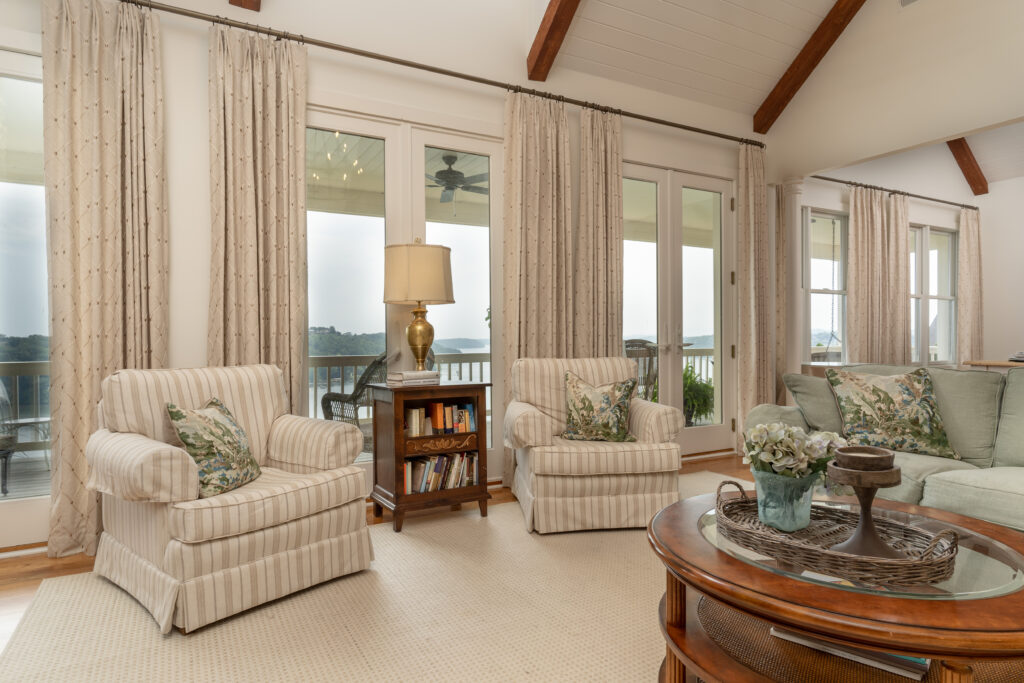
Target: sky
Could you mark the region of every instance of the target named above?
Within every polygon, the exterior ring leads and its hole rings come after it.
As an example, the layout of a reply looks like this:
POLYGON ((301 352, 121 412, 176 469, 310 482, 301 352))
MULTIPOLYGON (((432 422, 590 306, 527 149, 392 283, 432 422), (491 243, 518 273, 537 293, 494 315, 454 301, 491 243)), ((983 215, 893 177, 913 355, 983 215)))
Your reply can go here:
MULTIPOLYGON (((657 244, 653 242, 626 240, 624 244, 623 326, 625 339, 637 338, 656 339, 658 295, 657 244)), ((684 336, 688 338, 715 334, 715 314, 714 297, 708 284, 714 281, 714 253, 711 248, 683 247, 683 314, 684 336)))
POLYGON ((48 318, 44 192, 42 186, 29 185, 0 182, 0 334, 11 336, 48 335, 48 318))

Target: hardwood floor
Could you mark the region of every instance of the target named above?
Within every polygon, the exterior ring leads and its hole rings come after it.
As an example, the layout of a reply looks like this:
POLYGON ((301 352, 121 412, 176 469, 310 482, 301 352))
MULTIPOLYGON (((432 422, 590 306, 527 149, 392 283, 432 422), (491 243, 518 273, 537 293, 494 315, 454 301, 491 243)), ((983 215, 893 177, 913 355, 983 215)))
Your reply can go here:
MULTIPOLYGON (((92 571, 93 557, 82 554, 53 559, 46 556, 44 547, 39 547, 41 552, 0 559, 0 650, 6 644, 43 579, 92 571)), ((681 474, 703 471, 711 471, 731 477, 750 479, 749 466, 742 465, 740 458, 734 454, 684 463, 679 470, 681 474)), ((516 502, 509 488, 491 489, 492 499, 488 502, 488 506, 516 502)), ((406 520, 412 520, 425 516, 451 514, 447 508, 406 512, 406 520)), ((374 519, 369 505, 367 511, 367 521, 369 525, 391 523, 391 514, 385 510, 383 518, 374 519)), ((475 505, 468 504, 463 507, 466 514, 478 514, 475 505)))

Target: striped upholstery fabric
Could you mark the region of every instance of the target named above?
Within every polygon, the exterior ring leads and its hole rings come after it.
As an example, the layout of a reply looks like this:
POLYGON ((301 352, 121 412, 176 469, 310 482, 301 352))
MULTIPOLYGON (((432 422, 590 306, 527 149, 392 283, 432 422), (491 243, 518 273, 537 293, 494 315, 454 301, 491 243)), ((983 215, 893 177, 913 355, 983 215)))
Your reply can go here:
POLYGON ((366 506, 364 500, 360 499, 309 516, 296 519, 286 523, 240 535, 227 537, 199 543, 185 543, 175 539, 163 544, 161 566, 166 573, 179 580, 187 580, 256 561, 265 556, 292 550, 331 538, 353 533, 366 526, 366 506))
POLYGON ((364 498, 366 494, 365 471, 358 465, 308 474, 294 474, 271 468, 263 468, 262 473, 257 479, 239 488, 214 496, 170 505, 168 509, 168 527, 172 537, 187 543, 192 543, 242 534, 280 524, 364 498))
POLYGON ((531 472, 539 474, 564 475, 592 475, 646 473, 678 470, 680 461, 680 449, 678 443, 606 442, 575 441, 554 437, 552 446, 529 448, 531 472))
POLYGON ((181 584, 173 621, 176 626, 188 631, 313 585, 368 568, 373 557, 368 529, 364 525, 359 531, 264 557, 252 563, 201 576, 181 584))
POLYGON ((567 416, 565 374, 568 370, 595 386, 637 377, 636 361, 623 357, 584 359, 519 359, 514 362, 511 371, 512 400, 530 404, 557 421, 558 427, 555 434, 564 431, 567 416))
POLYGON ((641 399, 633 399, 630 404, 629 415, 629 432, 641 442, 660 443, 674 440, 683 427, 685 422, 682 412, 675 408, 641 399))
POLYGON ((350 465, 362 450, 363 440, 362 432, 354 425, 343 422, 313 419, 283 414, 274 421, 269 436, 269 459, 278 462, 324 470, 350 465))
POLYGON ((121 370, 107 377, 101 387, 103 421, 107 429, 113 432, 128 432, 140 434, 155 440, 175 445, 180 443, 166 413, 166 403, 171 402, 185 409, 201 408, 212 396, 221 399, 248 435, 253 455, 261 465, 265 460, 269 435, 273 422, 287 411, 288 402, 282 373, 275 365, 246 366, 165 370, 121 370))
POLYGON ((100 537, 93 572, 106 578, 130 593, 139 603, 149 611, 156 621, 162 633, 168 633, 172 625, 172 620, 179 597, 181 584, 149 561, 142 558, 105 530, 100 537))
POLYGON ((644 527, 656 511, 678 500, 679 446, 674 440, 684 423, 680 410, 634 398, 630 403, 629 430, 638 441, 625 443, 565 440, 558 436, 565 429, 566 411, 565 373, 569 370, 595 386, 637 377, 636 362, 626 358, 597 358, 593 359, 519 359, 513 365, 511 372, 511 398, 505 417, 505 446, 516 450, 513 491, 521 505, 528 530, 543 533, 605 528, 644 527))
POLYGON ((522 448, 530 446, 544 446, 553 444, 553 436, 558 434, 564 429, 564 425, 560 426, 554 419, 529 404, 517 401, 511 401, 507 407, 504 422, 504 444, 511 448, 522 448))
POLYGON ((164 634, 174 625, 189 631, 308 586, 367 568, 373 558, 364 500, 367 490, 364 469, 351 464, 362 448, 362 435, 354 426, 284 415, 288 403, 281 372, 275 366, 257 366, 187 370, 121 371, 104 380, 99 408, 103 428, 92 436, 87 450, 91 469, 90 486, 101 492, 104 531, 100 536, 94 570, 132 594, 153 616, 164 634), (262 465, 262 476, 242 487, 211 498, 198 499, 198 475, 194 461, 181 449, 165 411, 167 401, 194 409, 213 397, 222 399, 248 434, 253 452, 262 465))
POLYGON ((192 500, 199 496, 198 468, 192 457, 183 449, 133 433, 114 433, 101 429, 91 435, 86 447, 86 455, 90 471, 87 485, 90 489, 129 501, 172 502, 192 500))

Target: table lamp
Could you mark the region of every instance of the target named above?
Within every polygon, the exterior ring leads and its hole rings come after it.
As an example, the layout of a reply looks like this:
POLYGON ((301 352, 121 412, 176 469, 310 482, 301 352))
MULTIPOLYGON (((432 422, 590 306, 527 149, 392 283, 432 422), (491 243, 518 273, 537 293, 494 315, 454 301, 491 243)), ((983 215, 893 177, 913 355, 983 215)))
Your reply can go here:
POLYGON ((406 329, 407 339, 416 363, 416 370, 424 370, 426 359, 434 338, 433 326, 426 320, 426 304, 454 304, 450 259, 450 247, 424 244, 418 242, 414 244, 390 245, 385 247, 385 274, 384 303, 414 305, 412 321, 406 329))

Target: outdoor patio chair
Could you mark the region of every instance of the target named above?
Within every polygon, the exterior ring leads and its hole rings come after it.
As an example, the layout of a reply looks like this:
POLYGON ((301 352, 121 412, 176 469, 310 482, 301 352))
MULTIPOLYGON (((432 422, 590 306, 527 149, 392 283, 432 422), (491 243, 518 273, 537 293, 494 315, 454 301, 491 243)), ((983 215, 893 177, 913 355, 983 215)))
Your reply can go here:
POLYGON ((638 368, 638 383, 636 397, 646 400, 654 400, 658 375, 658 348, 656 344, 644 339, 630 339, 624 341, 625 351, 625 356, 636 361, 638 368))

